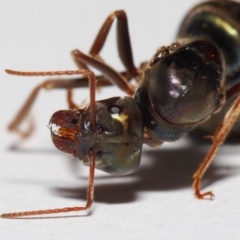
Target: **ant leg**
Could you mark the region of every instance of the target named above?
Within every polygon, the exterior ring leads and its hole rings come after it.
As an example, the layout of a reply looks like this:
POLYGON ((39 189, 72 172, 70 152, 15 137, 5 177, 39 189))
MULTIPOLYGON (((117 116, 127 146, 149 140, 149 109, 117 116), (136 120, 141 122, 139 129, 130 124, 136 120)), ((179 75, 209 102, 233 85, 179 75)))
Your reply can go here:
POLYGON ((133 95, 135 91, 125 78, 122 75, 106 64, 97 60, 94 58, 83 53, 78 50, 73 50, 72 53, 73 57, 77 60, 79 59, 80 61, 97 69, 102 72, 102 73, 113 85, 117 85, 119 88, 125 92, 130 95, 133 95))
MULTIPOLYGON (((21 136, 22 138, 26 138, 32 134, 33 130, 33 124, 31 123, 28 129, 29 130, 24 131, 20 130, 19 127, 22 122, 26 117, 26 116, 35 100, 38 94, 41 89, 49 90, 58 88, 61 89, 70 89, 78 87, 85 87, 87 82, 87 78, 82 78, 84 79, 78 78, 80 79, 67 80, 61 79, 63 80, 57 79, 59 80, 47 80, 35 87, 32 92, 29 96, 25 103, 11 123, 9 124, 8 129, 11 131, 15 132, 21 136)), ((30 76, 44 76, 65 75, 88 74, 88 78, 93 77, 95 82, 97 80, 96 79, 94 75, 91 71, 87 70, 66 71, 48 72, 23 72, 8 70, 6 70, 7 73, 15 75, 30 76)), ((71 106, 71 102, 68 102, 70 107, 76 107, 72 105, 71 106)), ((92 95, 94 94, 89 94, 92 95)))
POLYGON ((30 211, 20 212, 10 213, 6 213, 1 215, 2 218, 16 218, 28 216, 39 215, 48 214, 63 213, 77 211, 81 211, 86 210, 90 208, 92 204, 94 196, 94 182, 95 162, 95 156, 93 152, 89 152, 90 163, 89 176, 87 192, 87 201, 85 206, 81 207, 68 207, 57 209, 50 209, 42 210, 30 211))
POLYGON ((74 103, 73 98, 73 90, 72 89, 68 89, 67 92, 67 96, 68 108, 71 109, 77 109, 80 107, 74 103))
POLYGON ((232 128, 234 124, 237 120, 240 114, 240 84, 238 84, 227 92, 227 97, 230 98, 234 96, 236 98, 235 99, 231 107, 227 112, 222 122, 215 133, 211 138, 212 138, 213 142, 212 146, 204 160, 198 169, 193 176, 194 180, 192 185, 195 191, 195 196, 199 199, 203 199, 207 196, 209 196, 211 200, 214 196, 214 194, 210 191, 202 193, 200 192, 200 188, 201 180, 204 174, 211 163, 219 147, 224 141, 226 137, 232 128), (237 99, 236 95, 238 95, 237 99))
MULTIPOLYGON (((89 165, 90 165, 89 172, 89 178, 87 192, 87 201, 85 206, 81 207, 68 207, 57 209, 51 209, 31 211, 7 213, 1 215, 2 218, 16 218, 28 216, 48 214, 61 213, 86 210, 90 208, 92 204, 94 196, 94 184, 95 162, 95 155, 94 151, 90 150, 88 151, 89 165)), ((10 70, 6 70, 9 74, 25 76, 35 76, 58 75, 67 75, 84 74, 88 75, 90 94, 90 122, 92 130, 96 130, 96 116, 95 101, 95 97, 96 79, 94 73, 88 70, 67 71, 45 72, 22 72, 10 70)), ((56 81, 52 82, 49 81, 49 88, 54 87, 54 83, 56 87, 63 87, 66 82, 58 83, 56 85, 56 81)), ((68 85, 64 87, 69 87, 68 85)), ((46 83, 48 82, 43 82, 46 83)), ((27 104, 30 105, 32 104, 27 104)))
POLYGON ((105 21, 100 29, 92 46, 89 52, 90 55, 97 59, 101 59, 100 55, 99 54, 102 49, 104 45, 110 29, 115 18, 117 19, 117 37, 118 53, 121 60, 123 64, 131 76, 134 77, 138 76, 138 69, 135 67, 133 59, 131 44, 129 32, 128 27, 128 20, 125 11, 121 10, 117 10, 110 14, 105 21))
MULTIPOLYGON (((123 10, 119 10, 114 12, 108 16, 98 33, 94 42, 89 52, 91 57, 87 56, 79 51, 78 50, 72 51, 73 59, 79 69, 88 69, 88 65, 92 65, 105 74, 106 77, 102 76, 102 77, 99 81, 100 86, 115 85, 115 84, 121 89, 127 93, 133 96, 134 92, 132 88, 127 82, 133 78, 131 77, 139 78, 142 71, 137 69, 134 64, 132 53, 131 43, 129 34, 127 17, 125 12, 123 10), (117 19, 117 34, 118 52, 121 60, 123 64, 126 68, 127 72, 122 73, 118 74, 115 70, 104 64, 102 59, 99 54, 103 47, 113 22, 116 17, 117 19), (93 64, 91 60, 89 63, 90 58, 95 59, 93 64), (89 57, 87 61, 85 57, 89 57), (108 84, 106 80, 110 82, 108 84), (105 80, 103 83, 103 79, 105 80)), ((72 95, 72 91, 70 88, 67 92, 67 97, 70 109, 79 107, 73 102, 72 95)))
MULTIPOLYGON (((42 89, 49 90, 58 88, 59 89, 71 89, 76 88, 89 87, 88 80, 87 76, 82 78, 70 79, 67 78, 63 79, 55 79, 47 80, 42 83, 34 88, 32 92, 26 101, 24 105, 19 111, 18 113, 8 127, 9 130, 18 134, 23 138, 26 138, 31 135, 34 129, 34 125, 30 120, 30 125, 27 131, 24 132, 19 129, 19 126, 24 119, 25 119, 28 112, 36 98, 40 89, 42 89)), ((112 85, 106 77, 102 76, 97 76, 96 78, 98 83, 98 87, 108 86, 112 85)), ((71 101, 72 96, 68 96, 72 93, 70 92, 67 97, 68 104, 70 109, 74 109, 79 107, 71 101)), ((129 74, 125 72, 120 73, 124 78, 128 79, 129 78, 129 74)))
MULTIPOLYGON (((76 109, 80 107, 74 103, 73 98, 73 91, 72 89, 68 89, 67 92, 67 100, 69 107, 69 109, 76 109)), ((81 61, 77 61, 74 59, 73 59, 78 68, 78 69, 82 69, 89 70, 88 66, 83 62, 81 61)), ((80 106, 84 104, 82 102, 80 106)), ((86 75, 85 77, 87 77, 86 75)))
MULTIPOLYGON (((106 86, 110 85, 115 84, 121 88, 124 91, 130 95, 134 94, 133 88, 129 85, 128 81, 133 77, 138 75, 138 71, 134 65, 133 61, 132 54, 130 39, 128 29, 127 19, 126 15, 124 11, 116 11, 110 15, 104 23, 97 36, 89 53, 94 56, 98 55, 102 48, 104 44, 109 31, 111 27, 113 21, 116 16, 118 20, 118 49, 120 58, 127 69, 127 72, 119 73, 110 67, 103 63, 76 50, 72 54, 76 63, 79 68, 85 67, 86 69, 88 64, 94 66, 101 71, 106 76, 102 76, 98 77, 100 85, 106 86), (108 83, 109 79, 111 82, 108 83)), ((72 99, 72 95, 71 88, 86 86, 80 79, 70 80, 68 84, 68 80, 61 80, 57 79, 55 80, 48 80, 35 88, 29 97, 26 103, 19 112, 15 118, 9 126, 9 130, 16 132, 24 138, 28 137, 32 133, 33 129, 33 124, 31 124, 29 128, 26 132, 22 132, 18 127, 26 115, 41 88, 49 89, 56 88, 62 88, 69 89, 67 98, 68 100, 69 108, 76 108, 77 106, 72 99), (75 86, 74 83, 78 83, 75 86), (55 82, 56 84, 52 83, 55 82), (79 83, 82 82, 83 84, 79 83)))
POLYGON ((100 29, 92 46, 89 52, 90 57, 86 55, 77 50, 72 51, 72 55, 74 60, 78 66, 82 66, 83 63, 85 66, 90 65, 96 68, 102 72, 112 83, 117 85, 121 89, 127 93, 131 95, 133 94, 130 89, 130 85, 126 84, 132 77, 136 78, 140 76, 140 70, 135 67, 133 60, 131 44, 129 35, 127 18, 126 14, 123 10, 119 10, 112 13, 107 18, 100 29), (107 65, 103 63, 103 61, 99 54, 103 47, 113 22, 116 17, 117 19, 117 36, 118 50, 119 56, 129 75, 128 79, 125 79, 118 73, 113 69, 107 65))

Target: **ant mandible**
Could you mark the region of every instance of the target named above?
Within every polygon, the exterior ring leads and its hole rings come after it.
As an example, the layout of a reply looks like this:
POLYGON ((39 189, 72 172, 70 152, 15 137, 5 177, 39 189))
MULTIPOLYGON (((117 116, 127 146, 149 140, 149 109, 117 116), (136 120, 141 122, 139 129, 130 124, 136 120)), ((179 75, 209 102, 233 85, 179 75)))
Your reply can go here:
POLYGON ((103 24, 90 50, 88 55, 76 50, 72 51, 72 56, 79 69, 75 71, 25 72, 6 70, 9 74, 24 76, 84 75, 83 78, 65 80, 61 79, 47 80, 36 87, 32 92, 22 108, 9 126, 9 130, 18 133, 23 139, 31 135, 33 128, 30 123, 28 131, 20 131, 19 126, 26 116, 41 89, 51 89, 62 88, 67 89, 67 99, 70 110, 64 110, 54 113, 49 122, 49 127, 54 145, 60 150, 80 159, 84 165, 90 166, 87 202, 84 207, 68 207, 60 209, 55 209, 10 213, 1 216, 7 218, 85 210, 92 206, 94 191, 94 173, 95 167, 108 173, 123 175, 131 173, 137 169, 140 161, 142 144, 153 146, 161 145, 165 141, 176 141, 197 127, 207 130, 211 135, 213 142, 212 146, 204 160, 194 175, 193 187, 197 198, 202 200, 206 197, 214 198, 213 192, 200 192, 200 186, 202 177, 213 159, 217 150, 237 121, 240 111, 240 29, 239 24, 240 4, 232 1, 207 1, 197 6, 190 11, 182 22, 178 35, 178 40, 169 46, 159 48, 150 61, 136 68, 133 60, 126 13, 123 10, 112 12, 103 24), (117 32, 118 54, 127 71, 118 72, 102 61, 100 54, 115 17, 117 21, 117 32), (95 101, 95 85, 97 81, 101 86, 116 85, 131 97, 115 97, 100 101, 95 101), (85 108, 80 108, 72 101, 72 89, 86 86, 89 80, 90 102, 85 108), (95 76, 88 66, 94 67, 101 72, 102 76, 95 76), (131 79, 135 79, 139 86, 136 90, 130 84, 131 79), (233 30, 237 34, 232 34, 233 30))

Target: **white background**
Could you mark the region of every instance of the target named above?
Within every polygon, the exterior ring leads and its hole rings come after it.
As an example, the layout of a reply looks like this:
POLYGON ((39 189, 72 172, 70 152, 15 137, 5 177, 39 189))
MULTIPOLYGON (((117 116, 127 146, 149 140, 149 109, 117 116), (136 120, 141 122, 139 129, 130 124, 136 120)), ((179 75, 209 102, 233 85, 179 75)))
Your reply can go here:
MULTIPOLYGON (((8 148, 18 140, 18 136, 7 132, 6 127, 33 87, 44 79, 40 78, 25 78, 7 75, 2 69, 9 68, 20 70, 70 70, 77 69, 70 57, 70 51, 77 48, 87 53, 100 26, 109 13, 117 9, 125 9, 129 18, 129 25, 135 61, 138 66, 141 61, 149 60, 159 46, 171 43, 174 39, 182 17, 197 1, 183 0, 169 1, 165 0, 153 1, 146 0, 96 1, 63 1, 25 1, 2 0, 0 10, 0 79, 1 83, 0 92, 1 104, 0 121, 1 143, 0 174, 0 213, 15 211, 33 210, 84 205, 88 169, 75 160, 56 150, 51 141, 47 127, 49 118, 54 111, 67 108, 64 90, 49 92, 42 91, 31 112, 37 127, 34 135, 17 150, 12 151, 8 148)), ((13 239, 42 239, 131 239, 240 239, 240 163, 239 159, 240 151, 239 144, 226 144, 221 147, 205 178, 205 190, 213 190, 216 196, 214 201, 200 201, 195 199, 191 187, 191 177, 209 148, 208 143, 194 143, 189 137, 180 141, 152 150, 144 148, 141 165, 137 173, 123 177, 115 177, 96 171, 96 185, 95 200, 91 211, 82 213, 77 212, 67 215, 38 217, 30 219, 0 219, 0 240, 13 239)), ((103 53, 104 58, 119 70, 124 69, 118 60, 115 43, 115 24, 103 53)), ((97 97, 103 98, 124 94, 114 88, 108 88, 97 97)), ((88 90, 76 91, 75 98, 77 102, 88 99, 88 90)))

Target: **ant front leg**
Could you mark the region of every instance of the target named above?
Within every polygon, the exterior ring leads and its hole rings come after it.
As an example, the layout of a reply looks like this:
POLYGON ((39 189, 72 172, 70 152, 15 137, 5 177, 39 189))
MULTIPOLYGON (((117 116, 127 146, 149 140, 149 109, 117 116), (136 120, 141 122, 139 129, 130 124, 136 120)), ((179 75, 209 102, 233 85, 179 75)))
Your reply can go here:
POLYGON ((36 210, 34 211, 15 212, 11 213, 5 213, 0 216, 3 218, 17 218, 33 216, 39 215, 50 214, 63 213, 81 211, 86 210, 90 208, 92 204, 94 196, 94 183, 95 163, 95 154, 91 152, 89 152, 90 163, 89 176, 87 192, 87 198, 86 205, 82 207, 77 206, 75 207, 67 207, 55 209, 36 210))
MULTIPOLYGON (((90 164, 89 173, 89 178, 87 192, 87 200, 85 206, 81 207, 77 206, 78 207, 67 207, 55 209, 51 209, 31 211, 18 212, 10 213, 6 213, 1 215, 2 218, 16 218, 28 216, 48 214, 61 213, 86 210, 90 208, 92 204, 94 196, 94 184, 95 162, 95 152, 89 149, 87 153, 89 160, 89 166, 90 164)), ((36 76, 68 75, 83 74, 87 75, 89 80, 90 98, 90 102, 89 106, 90 110, 90 127, 92 131, 96 131, 96 114, 95 99, 96 79, 94 73, 88 70, 67 71, 45 72, 22 72, 10 70, 6 70, 9 74, 25 76, 36 76)), ((59 83, 53 82, 49 82, 48 88, 58 87, 65 87, 63 88, 69 87, 69 84, 65 82, 57 82, 59 83)), ((47 82, 43 82, 46 84, 42 84, 36 88, 32 95, 36 92, 35 96, 41 87, 47 88, 47 82)), ((30 99, 25 105, 31 105, 30 99)), ((25 111, 28 108, 26 107, 25 111)))
POLYGON ((237 121, 240 114, 240 84, 238 84, 227 91, 227 102, 232 100, 235 99, 232 104, 232 105, 225 115, 225 116, 222 122, 212 137, 213 142, 212 146, 204 160, 198 169, 193 176, 194 180, 192 185, 195 191, 195 196, 199 199, 204 199, 207 195, 211 200, 214 196, 214 194, 210 191, 202 193, 200 191, 200 186, 202 178, 204 174, 213 160, 214 157, 217 151, 220 146, 224 141, 228 134, 231 130, 235 122, 237 121))

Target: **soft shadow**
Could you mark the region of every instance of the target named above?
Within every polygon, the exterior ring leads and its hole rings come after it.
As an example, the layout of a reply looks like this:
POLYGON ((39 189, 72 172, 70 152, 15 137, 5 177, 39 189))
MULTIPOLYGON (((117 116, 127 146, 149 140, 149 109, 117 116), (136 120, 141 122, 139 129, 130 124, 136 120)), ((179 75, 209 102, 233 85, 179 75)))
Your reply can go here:
MULTIPOLYGON (((193 131, 189 133, 189 137, 193 143, 194 142, 200 144, 204 143, 205 144, 209 144, 211 141, 207 138, 207 134, 200 131, 193 131)), ((225 139, 224 144, 225 145, 240 144, 240 138, 239 133, 230 133, 230 135, 225 139)))
POLYGON ((33 147, 29 148, 12 148, 11 147, 7 148, 7 151, 12 152, 14 152, 20 154, 57 154, 60 152, 58 151, 54 148, 31 148, 33 147))
MULTIPOLYGON (((126 182, 124 178, 128 178, 128 176, 123 176, 123 183, 119 177, 119 182, 115 179, 116 177, 109 175, 109 177, 96 177, 95 182, 95 202, 102 202, 111 204, 131 202, 137 200, 137 193, 141 191, 171 191, 184 188, 191 188, 192 180, 192 176, 203 160, 207 152, 209 145, 206 148, 200 144, 200 145, 193 142, 192 145, 181 149, 168 149, 160 148, 156 150, 150 150, 145 152, 142 157, 143 161, 147 164, 140 165, 139 172, 130 175, 134 180, 126 182), (98 183, 103 179, 105 179, 104 184, 98 183), (109 179, 109 183, 106 183, 106 179, 109 179)), ((213 163, 208 170, 203 180, 202 187, 205 187, 217 181, 221 181, 236 174, 240 173, 239 167, 220 166, 213 163)), ((86 188, 61 188, 57 187, 52 189, 53 193, 59 196, 68 198, 85 199, 86 193, 86 188)), ((213 161, 217 162, 217 158, 213 161)))

